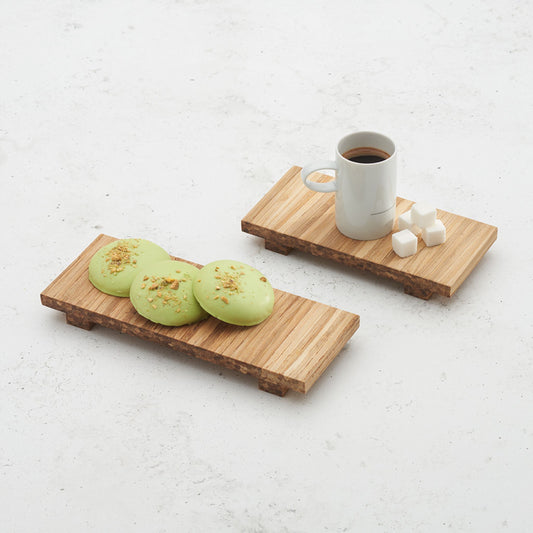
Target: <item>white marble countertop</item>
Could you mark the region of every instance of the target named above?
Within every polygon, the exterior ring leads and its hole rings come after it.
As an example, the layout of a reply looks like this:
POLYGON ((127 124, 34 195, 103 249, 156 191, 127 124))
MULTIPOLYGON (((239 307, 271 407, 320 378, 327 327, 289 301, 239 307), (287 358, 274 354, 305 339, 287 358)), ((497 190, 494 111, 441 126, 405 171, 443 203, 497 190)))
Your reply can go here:
POLYGON ((3 228, 0 384, 0 495, 3 532, 345 532, 530 532, 533 473, 532 214, 533 61, 530 1, 269 2, 159 1, 22 0, 2 3, 0 22, 0 197, 3 228), (259 391, 254 379, 100 327, 88 332, 65 324, 63 314, 41 306, 38 295, 99 233, 150 238, 176 255, 203 263, 226 256, 251 263, 266 272, 276 287, 362 315, 360 329, 307 396, 290 392, 284 399, 259 391), (286 257, 264 250, 262 240, 240 232, 240 220, 290 166, 331 157, 338 137, 360 128, 382 131, 397 141, 400 157, 398 194, 410 199, 425 199, 443 209, 498 226, 498 240, 452 299, 435 296, 428 302, 404 295, 401 285, 295 252, 286 257))

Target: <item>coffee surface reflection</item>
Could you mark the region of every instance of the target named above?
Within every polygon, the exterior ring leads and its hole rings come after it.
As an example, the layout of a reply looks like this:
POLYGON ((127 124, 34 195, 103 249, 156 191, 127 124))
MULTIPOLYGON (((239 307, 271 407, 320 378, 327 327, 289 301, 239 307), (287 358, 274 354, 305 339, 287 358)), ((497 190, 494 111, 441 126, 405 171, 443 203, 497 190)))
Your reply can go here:
POLYGON ((391 156, 386 152, 377 148, 371 147, 359 147, 348 150, 341 155, 348 160, 354 162, 358 163, 367 164, 377 163, 387 159, 391 156))

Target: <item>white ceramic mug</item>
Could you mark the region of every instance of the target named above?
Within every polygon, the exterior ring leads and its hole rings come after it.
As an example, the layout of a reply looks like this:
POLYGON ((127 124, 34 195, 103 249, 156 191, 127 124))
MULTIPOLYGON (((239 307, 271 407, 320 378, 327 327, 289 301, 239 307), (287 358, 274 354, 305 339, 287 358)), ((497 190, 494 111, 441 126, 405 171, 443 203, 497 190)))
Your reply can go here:
POLYGON ((393 141, 384 135, 375 132, 363 131, 346 135, 337 144, 335 161, 326 160, 306 165, 302 170, 301 174, 304 184, 313 191, 322 192, 335 192, 335 215, 336 225, 340 232, 351 238, 359 240, 371 240, 383 237, 390 233, 394 224, 396 208, 396 150, 393 141), (335 180, 325 183, 319 183, 307 180, 313 172, 324 169, 334 169, 336 176, 335 180), (349 160, 350 156, 360 161, 349 160), (378 162, 360 162, 364 160, 378 162))

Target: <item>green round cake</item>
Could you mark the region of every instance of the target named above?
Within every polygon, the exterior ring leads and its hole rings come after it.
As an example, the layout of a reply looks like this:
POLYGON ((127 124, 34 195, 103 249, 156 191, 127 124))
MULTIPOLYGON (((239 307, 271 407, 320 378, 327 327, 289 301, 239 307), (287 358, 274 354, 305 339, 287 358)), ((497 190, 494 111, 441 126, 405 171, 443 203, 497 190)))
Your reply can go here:
POLYGON ((107 294, 122 297, 129 297, 130 287, 139 270, 155 262, 171 259, 169 254, 159 246, 147 240, 141 239, 121 239, 104 246, 94 254, 89 265, 89 279, 96 288, 107 294))
POLYGON ((274 292, 269 282, 263 274, 254 268, 244 263, 231 260, 220 260, 209 263, 201 269, 194 284, 194 293, 199 303, 207 312, 220 320, 231 324, 243 326, 250 326, 258 324, 266 319, 272 312, 274 304, 274 292))
POLYGON ((179 326, 196 322, 209 317, 197 301, 193 293, 193 284, 199 272, 198 268, 185 262, 169 260, 151 264, 151 265, 139 271, 131 286, 130 293, 131 302, 138 313, 152 322, 169 326, 179 326))

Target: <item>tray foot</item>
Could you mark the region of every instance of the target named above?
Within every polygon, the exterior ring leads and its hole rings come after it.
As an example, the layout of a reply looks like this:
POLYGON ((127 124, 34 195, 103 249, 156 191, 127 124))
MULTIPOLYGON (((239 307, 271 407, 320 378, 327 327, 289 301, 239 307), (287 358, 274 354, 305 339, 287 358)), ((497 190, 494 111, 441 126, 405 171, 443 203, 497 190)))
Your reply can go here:
POLYGON ((430 299, 433 294, 433 290, 419 287, 416 287, 408 285, 404 285, 404 293, 426 300, 430 299))
POLYGON ((81 328, 85 330, 91 330, 95 324, 89 320, 85 317, 81 316, 78 314, 70 312, 66 312, 66 320, 67 324, 75 326, 81 328))
POLYGON ((259 389, 282 397, 288 392, 288 387, 272 382, 262 378, 259 378, 258 383, 259 389))
POLYGON ((265 248, 271 251, 282 254, 283 255, 288 255, 292 249, 292 248, 273 241, 266 239, 265 240, 265 248))

